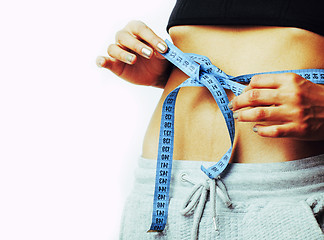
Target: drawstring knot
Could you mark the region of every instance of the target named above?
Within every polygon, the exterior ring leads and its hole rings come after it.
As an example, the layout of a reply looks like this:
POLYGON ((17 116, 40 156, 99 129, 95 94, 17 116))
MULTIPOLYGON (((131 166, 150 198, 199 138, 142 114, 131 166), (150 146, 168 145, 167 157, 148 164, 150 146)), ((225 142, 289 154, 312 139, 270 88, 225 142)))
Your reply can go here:
POLYGON ((188 182, 194 185, 190 193, 184 202, 183 209, 179 212, 183 215, 189 215, 194 213, 194 221, 192 230, 191 235, 192 240, 196 240, 198 237, 198 230, 200 221, 203 213, 204 207, 207 201, 208 191, 210 192, 210 198, 212 211, 212 215, 215 231, 219 231, 217 226, 216 211, 216 196, 218 196, 225 204, 229 209, 233 205, 228 195, 227 190, 224 184, 219 176, 215 179, 207 179, 204 181, 199 183, 195 183, 187 174, 183 174, 181 177, 183 181, 188 182))

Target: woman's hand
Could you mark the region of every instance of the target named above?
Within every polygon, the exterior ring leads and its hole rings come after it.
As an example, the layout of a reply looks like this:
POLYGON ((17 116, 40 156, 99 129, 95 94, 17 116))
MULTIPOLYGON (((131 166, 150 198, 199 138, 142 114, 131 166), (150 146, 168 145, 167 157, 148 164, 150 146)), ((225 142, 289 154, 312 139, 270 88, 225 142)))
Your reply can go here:
POLYGON ((109 46, 108 51, 108 57, 101 56, 97 58, 97 65, 108 69, 120 77, 132 83, 142 85, 161 87, 163 88, 169 76, 171 68, 171 64, 157 52, 163 53, 167 51, 167 44, 148 27, 143 22, 137 21, 131 21, 120 31, 116 35, 116 43, 109 46))
POLYGON ((234 112, 234 118, 240 122, 261 122, 261 124, 257 124, 252 128, 258 135, 265 137, 285 137, 303 140, 324 140, 324 86, 313 83, 294 73, 284 73, 282 74, 271 74, 257 75, 253 76, 249 85, 240 96, 235 97, 229 105, 234 112))

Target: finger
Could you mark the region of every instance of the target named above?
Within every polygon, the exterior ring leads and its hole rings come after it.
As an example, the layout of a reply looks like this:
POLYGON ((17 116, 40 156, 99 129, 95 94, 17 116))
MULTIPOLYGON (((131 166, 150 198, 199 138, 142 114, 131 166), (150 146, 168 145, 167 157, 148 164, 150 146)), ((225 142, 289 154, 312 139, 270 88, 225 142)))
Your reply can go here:
POLYGON ((138 38, 144 41, 149 44, 152 48, 161 53, 162 53, 166 52, 168 48, 165 42, 150 29, 147 25, 140 21, 131 21, 125 28, 125 30, 129 32, 138 38))
POLYGON ((273 121, 279 121, 281 122, 286 121, 290 121, 291 116, 290 115, 290 114, 281 107, 256 107, 250 109, 234 112, 233 117, 238 120, 236 121, 245 122, 252 122, 273 121))
POLYGON ((277 88, 281 86, 282 84, 282 80, 283 82, 285 77, 284 74, 257 74, 259 75, 254 75, 251 79, 250 84, 247 86, 250 88, 277 88))
POLYGON ((106 60, 104 56, 98 56, 96 59, 96 63, 98 67, 104 67, 106 60))
POLYGON ((124 48, 131 50, 144 57, 148 59, 150 59, 151 58, 153 53, 153 49, 147 45, 140 41, 128 32, 126 31, 121 31, 116 34, 116 39, 117 43, 122 47, 120 48, 126 49, 124 48))
POLYGON ((281 104, 283 100, 279 90, 269 89, 250 89, 238 96, 233 98, 231 102, 230 107, 233 111, 238 110, 242 108, 248 107, 259 106, 264 106, 277 105, 281 104))
POLYGON ((125 64, 126 63, 122 62, 110 57, 99 56, 98 58, 97 56, 96 63, 98 67, 100 67, 108 69, 114 73, 119 76, 122 74, 125 64))
POLYGON ((261 125, 258 124, 253 127, 253 131, 257 133, 259 135, 263 137, 279 138, 290 137, 297 137, 301 136, 301 134, 299 130, 297 125, 294 123, 283 123, 285 124, 275 125, 271 125, 267 126, 261 125))
POLYGON ((134 64, 136 60, 136 55, 125 50, 116 44, 112 44, 108 47, 108 51, 107 51, 110 57, 111 56, 113 58, 128 64, 134 64))

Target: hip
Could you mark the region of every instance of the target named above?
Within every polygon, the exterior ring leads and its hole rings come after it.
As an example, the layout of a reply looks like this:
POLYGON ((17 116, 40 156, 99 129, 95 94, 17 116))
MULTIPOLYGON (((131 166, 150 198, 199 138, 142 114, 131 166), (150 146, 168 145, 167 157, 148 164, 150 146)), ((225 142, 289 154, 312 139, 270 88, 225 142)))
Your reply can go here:
MULTIPOLYGON (((182 210, 187 207, 185 202, 197 184, 203 190, 193 193, 198 194, 203 191, 208 178, 198 169, 201 164, 208 166, 209 162, 187 161, 174 161, 171 175, 170 202, 168 221, 166 228, 162 233, 146 233, 151 221, 154 190, 155 167, 156 163, 154 160, 140 158, 136 172, 133 190, 125 205, 121 235, 121 239, 127 239, 131 236, 140 239, 189 239, 195 224, 199 225, 198 239, 280 239, 322 239, 321 227, 323 223, 322 214, 324 203, 324 181, 323 177, 324 165, 324 155, 280 163, 250 164, 231 163, 221 177, 225 189, 232 203, 231 208, 224 204, 218 190, 216 196, 216 210, 212 207, 211 200, 207 197, 202 215, 198 223, 194 220, 198 210, 195 206, 190 213, 182 210), (215 233, 212 210, 216 211, 217 224, 219 231, 215 233), (142 221, 134 221, 135 217, 142 221)), ((191 200, 196 198, 192 196, 191 200)))

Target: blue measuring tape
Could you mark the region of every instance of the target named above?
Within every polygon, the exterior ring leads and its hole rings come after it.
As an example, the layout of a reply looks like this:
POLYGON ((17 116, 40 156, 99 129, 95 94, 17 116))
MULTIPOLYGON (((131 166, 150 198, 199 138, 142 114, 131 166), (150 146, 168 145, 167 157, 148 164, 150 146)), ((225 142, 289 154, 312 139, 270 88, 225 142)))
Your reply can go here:
POLYGON ((229 101, 224 89, 230 89, 236 96, 240 95, 246 86, 239 83, 249 83, 253 75, 272 73, 285 73, 290 72, 298 74, 304 78, 318 84, 324 84, 324 69, 310 69, 269 72, 250 74, 234 77, 226 74, 220 69, 213 65, 207 57, 195 54, 184 53, 167 40, 166 41, 168 48, 167 52, 162 55, 173 64, 190 77, 172 91, 166 98, 163 104, 161 121, 157 162, 154 199, 153 207, 152 222, 149 232, 158 232, 163 231, 166 225, 168 213, 170 185, 173 155, 175 104, 178 93, 181 87, 195 86, 196 87, 205 87, 210 91, 222 113, 225 119, 231 142, 231 146, 221 159, 215 164, 208 168, 201 166, 201 170, 210 178, 213 179, 223 172, 227 166, 231 157, 232 150, 235 133, 233 114, 228 107, 229 101))

